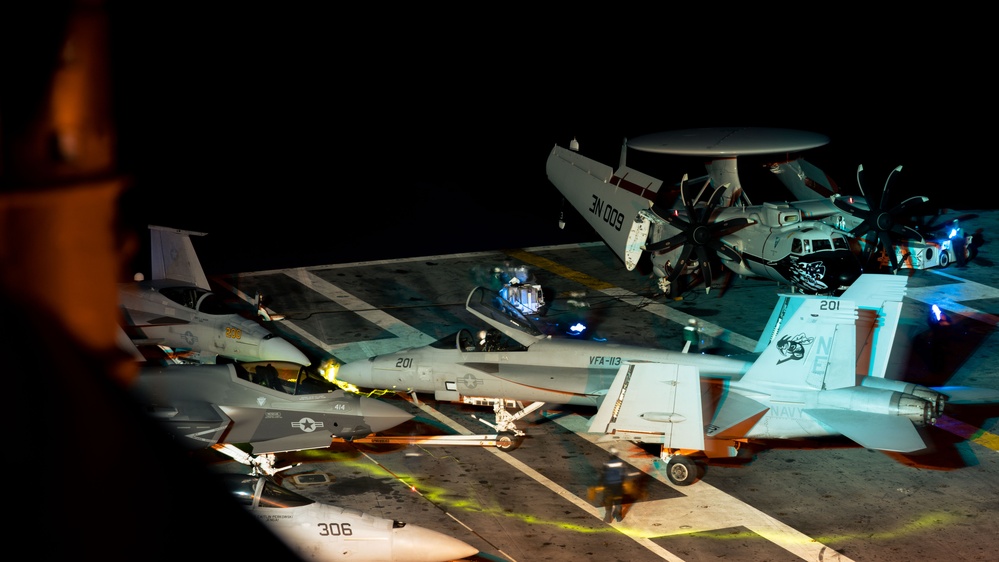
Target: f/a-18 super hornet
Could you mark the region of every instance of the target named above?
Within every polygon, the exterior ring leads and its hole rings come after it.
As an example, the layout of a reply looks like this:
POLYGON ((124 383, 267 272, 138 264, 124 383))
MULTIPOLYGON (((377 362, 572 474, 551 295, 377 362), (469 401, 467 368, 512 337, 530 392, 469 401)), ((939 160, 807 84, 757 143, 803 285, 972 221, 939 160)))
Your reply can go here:
POLYGON ((913 207, 928 200, 924 197, 911 197, 891 208, 886 207, 888 184, 900 167, 891 173, 879 199, 845 195, 819 170, 799 157, 771 164, 770 168, 798 200, 752 204, 740 181, 736 161, 738 156, 795 153, 826 144, 829 137, 811 132, 762 128, 703 128, 646 135, 624 142, 618 170, 579 154, 575 140, 569 149, 555 145, 547 158, 547 177, 629 269, 648 269, 656 275, 665 293, 682 274, 700 274, 709 290, 713 279, 711 264, 719 262, 735 275, 771 279, 807 294, 839 295, 861 275, 877 247, 886 252, 893 271, 901 267, 922 268, 947 264, 951 253, 902 224, 901 218, 912 213, 913 207), (627 149, 638 151, 709 158, 706 176, 689 181, 685 175, 677 190, 663 187, 663 181, 626 166, 627 149))
MULTIPOLYGON (((191 236, 205 234, 150 225, 151 244, 151 278, 119 284, 119 300, 126 332, 137 346, 152 345, 166 352, 167 356, 195 363, 212 363, 230 361, 288 361, 306 365, 311 362, 304 353, 287 340, 273 333, 253 316, 245 316, 226 304, 220 296, 212 291, 192 244, 191 236)), ((260 305, 258 296, 258 310, 266 321, 270 317, 260 305)))
POLYGON ((235 499, 303 560, 348 560, 358 562, 448 562, 474 556, 479 550, 461 540, 434 530, 405 522, 377 516, 360 510, 317 502, 279 485, 270 478, 258 475, 222 474, 223 483, 235 499))
POLYGON ((506 433, 508 450, 519 446, 525 435, 513 423, 546 403, 595 406, 597 410, 588 431, 607 434, 605 438, 660 444, 670 480, 683 486, 699 479, 698 459, 735 456, 741 445, 765 439, 783 439, 843 435, 868 448, 909 453, 926 447, 916 428, 934 423, 948 401, 995 399, 997 391, 956 388, 931 388, 885 378, 908 277, 865 273, 839 297, 793 294, 781 295, 751 358, 737 358, 678 352, 550 336, 533 326, 515 304, 480 286, 471 292, 465 308, 491 327, 479 336, 466 329, 426 346, 339 365, 338 378, 362 387, 431 393, 439 400, 492 405, 496 415, 495 424, 484 422, 506 433), (506 411, 507 404, 529 404, 514 415, 506 411))

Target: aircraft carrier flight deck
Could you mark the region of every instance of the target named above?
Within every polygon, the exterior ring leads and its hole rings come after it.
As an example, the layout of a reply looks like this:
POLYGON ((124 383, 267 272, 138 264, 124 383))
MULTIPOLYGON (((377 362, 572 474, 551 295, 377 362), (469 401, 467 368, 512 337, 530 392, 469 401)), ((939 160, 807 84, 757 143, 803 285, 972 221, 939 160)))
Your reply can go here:
MULTIPOLYGON (((478 560, 599 560, 603 561, 804 560, 907 561, 917 559, 991 559, 999 548, 994 518, 999 509, 999 405, 949 406, 945 417, 923 433, 934 447, 918 454, 900 455, 865 449, 844 438, 771 442, 726 462, 710 461, 700 482, 682 487, 669 483, 654 450, 632 445, 620 451, 635 476, 635 500, 622 521, 606 524, 591 492, 610 445, 583 431, 594 410, 547 405, 519 422, 528 435, 521 447, 509 452, 478 445, 336 443, 328 450, 279 455, 278 464, 302 463, 279 474, 284 485, 311 497, 450 533, 480 549, 478 560)), ((699 286, 675 295, 658 294, 653 280, 627 269, 601 242, 250 272, 215 277, 213 281, 249 300, 260 291, 270 312, 284 316, 272 328, 300 345, 310 357, 348 362, 429 342, 478 323, 465 309, 465 299, 475 286, 493 284, 503 272, 524 271, 551 296, 542 319, 552 331, 565 330, 578 321, 586 323, 588 338, 680 350, 684 343, 683 328, 692 317, 713 339, 712 353, 735 354, 751 352, 779 295, 790 291, 770 281, 734 278, 707 293, 699 286)), ((930 386, 960 385, 999 389, 999 340, 995 334, 999 313, 999 286, 995 272, 999 246, 988 244, 964 267, 899 271, 910 278, 887 377, 930 386), (953 318, 946 346, 934 345, 926 317, 935 302, 953 318)), ((491 430, 475 418, 491 419, 491 408, 434 401, 432 395, 388 394, 384 398, 412 409, 418 417, 385 435, 411 436, 484 434, 491 430)), ((974 223, 989 233, 999 232, 999 211, 984 211, 974 223)))

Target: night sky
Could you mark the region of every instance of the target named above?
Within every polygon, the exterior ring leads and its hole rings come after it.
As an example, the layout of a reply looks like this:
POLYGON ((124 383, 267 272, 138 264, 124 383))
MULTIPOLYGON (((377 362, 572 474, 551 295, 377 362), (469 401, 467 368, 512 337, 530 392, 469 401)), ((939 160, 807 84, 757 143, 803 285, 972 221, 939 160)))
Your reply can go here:
MULTIPOLYGON (((761 126, 809 130, 830 136, 830 144, 804 154, 846 190, 856 194, 855 170, 862 162, 876 191, 894 166, 905 166, 891 192, 895 201, 917 194, 930 196, 932 205, 962 209, 994 207, 996 198, 984 194, 974 175, 992 155, 973 150, 993 116, 991 92, 968 86, 948 60, 967 64, 985 55, 973 33, 955 40, 927 39, 920 24, 856 19, 854 28, 832 35, 790 36, 791 27, 718 37, 689 27, 703 19, 681 20, 673 32, 665 21, 642 41, 642 33, 592 32, 604 15, 590 14, 592 28, 553 18, 500 14, 487 21, 446 20, 428 12, 394 13, 391 22, 323 10, 238 11, 225 3, 191 15, 173 7, 113 5, 115 96, 122 168, 134 181, 125 205, 130 222, 141 227, 153 223, 205 231, 206 270, 217 273, 597 239, 580 220, 557 230, 561 197, 545 176, 545 161, 552 146, 579 139, 583 153, 616 167, 621 139, 667 130, 717 126, 761 126)), ((670 182, 704 173, 702 163, 671 157, 628 156, 631 166, 670 182)), ((757 185, 751 163, 740 162, 742 180, 753 202, 787 198, 776 179, 763 174, 757 185)))

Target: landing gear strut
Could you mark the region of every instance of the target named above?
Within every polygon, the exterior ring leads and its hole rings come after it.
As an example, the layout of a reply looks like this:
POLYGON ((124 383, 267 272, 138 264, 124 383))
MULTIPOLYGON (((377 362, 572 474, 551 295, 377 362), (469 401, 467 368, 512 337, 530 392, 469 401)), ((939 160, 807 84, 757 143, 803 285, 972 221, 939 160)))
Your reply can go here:
POLYGON ((491 423, 475 416, 472 417, 492 428, 498 432, 496 447, 506 452, 513 451, 522 444, 526 434, 515 426, 515 422, 544 406, 544 402, 534 402, 525 407, 521 406, 520 410, 515 414, 509 413, 506 408, 506 400, 502 399, 469 397, 462 398, 465 403, 481 405, 492 403, 496 419, 491 423))

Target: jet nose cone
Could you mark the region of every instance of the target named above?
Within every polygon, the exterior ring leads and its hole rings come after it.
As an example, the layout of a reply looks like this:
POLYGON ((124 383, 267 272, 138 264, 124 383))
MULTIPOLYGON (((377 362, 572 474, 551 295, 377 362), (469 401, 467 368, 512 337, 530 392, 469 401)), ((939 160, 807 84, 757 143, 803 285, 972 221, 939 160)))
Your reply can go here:
POLYGON ((372 380, 372 360, 362 360, 360 361, 353 361, 340 365, 337 370, 337 379, 354 385, 360 387, 373 388, 376 386, 372 380))
POLYGON ((262 360, 285 361, 293 362, 301 365, 308 366, 311 362, 305 354, 286 339, 275 336, 261 341, 259 348, 259 352, 262 360))
POLYGON ((394 531, 392 542, 392 560, 404 560, 412 562, 437 562, 447 560, 459 560, 478 554, 479 550, 465 542, 442 533, 414 525, 408 525, 394 531))
POLYGON ((360 399, 360 408, 364 425, 368 427, 371 432, 377 433, 392 428, 413 418, 414 415, 386 401, 363 396, 360 399))

